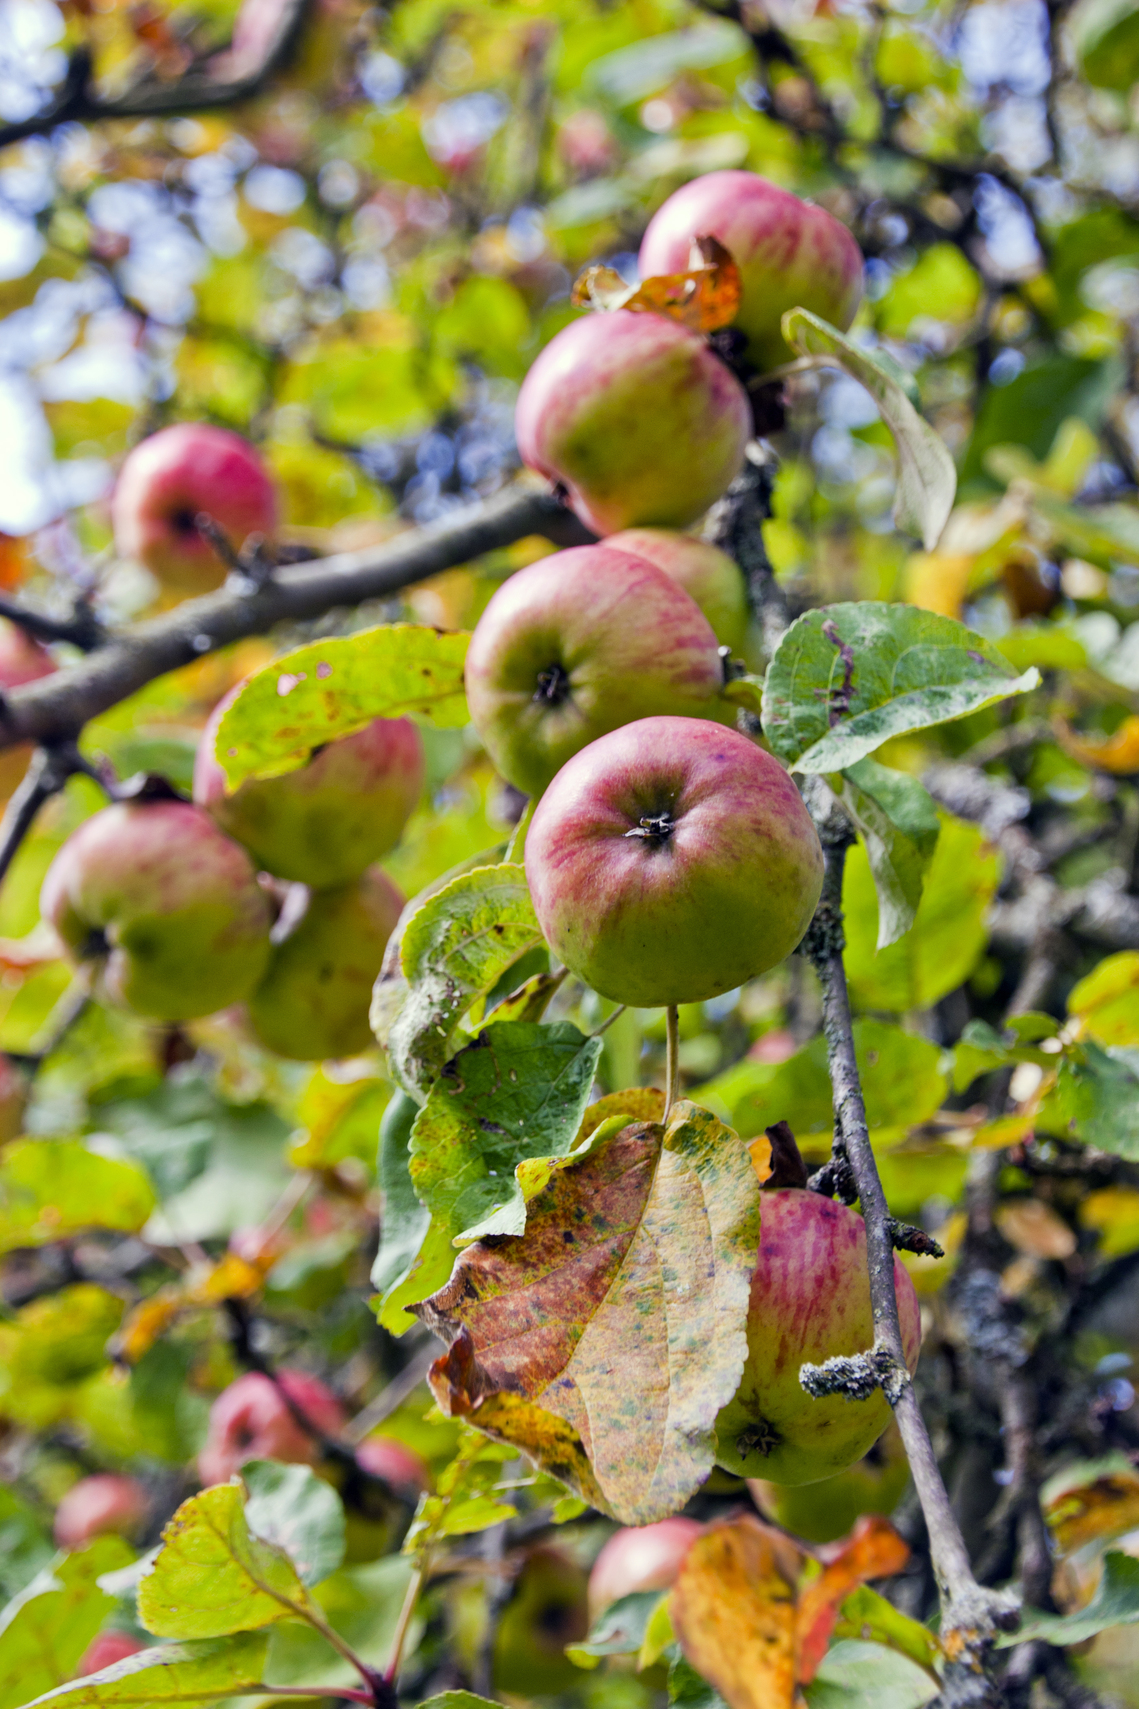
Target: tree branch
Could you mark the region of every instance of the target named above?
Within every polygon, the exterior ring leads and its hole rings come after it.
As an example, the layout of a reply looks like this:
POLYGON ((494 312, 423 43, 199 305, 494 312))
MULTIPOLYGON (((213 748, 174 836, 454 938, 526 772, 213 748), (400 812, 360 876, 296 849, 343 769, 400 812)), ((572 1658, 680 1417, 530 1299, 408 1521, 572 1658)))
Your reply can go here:
POLYGON ((154 79, 144 80, 119 99, 101 99, 92 92, 92 60, 88 48, 79 48, 71 58, 62 88, 56 100, 46 109, 23 120, 0 127, 0 149, 35 135, 44 135, 61 123, 167 116, 234 105, 255 94, 288 61, 299 39, 310 0, 282 0, 278 21, 264 58, 256 67, 235 77, 222 80, 196 70, 172 82, 154 79))
POLYGON ((111 636, 80 665, 8 692, 0 709, 0 748, 28 740, 44 744, 75 740, 85 723, 162 675, 245 637, 265 633, 279 623, 317 618, 336 608, 390 595, 440 572, 531 534, 539 534, 562 546, 592 538, 548 492, 520 484, 439 524, 403 533, 383 545, 282 569, 251 593, 227 587, 111 636))

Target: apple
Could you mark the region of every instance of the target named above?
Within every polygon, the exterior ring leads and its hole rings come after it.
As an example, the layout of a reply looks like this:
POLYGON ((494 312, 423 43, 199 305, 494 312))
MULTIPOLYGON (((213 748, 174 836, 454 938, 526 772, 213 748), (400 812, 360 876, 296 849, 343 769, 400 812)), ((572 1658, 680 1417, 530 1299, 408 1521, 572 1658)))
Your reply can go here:
POLYGON ((756 174, 742 170, 721 170, 693 179, 668 198, 649 222, 639 252, 641 278, 683 271, 688 265, 692 243, 698 236, 713 235, 727 248, 740 269, 742 293, 735 324, 747 336, 749 357, 762 372, 794 358, 781 333, 781 316, 792 307, 804 307, 843 331, 851 325, 861 297, 863 257, 850 231, 835 217, 756 174))
POLYGON ((525 868, 534 905, 547 942, 568 967, 601 995, 636 1008, 702 1001, 734 988, 777 964, 797 946, 813 914, 821 889, 823 861, 817 834, 792 780, 777 761, 740 733, 703 720, 658 716, 623 726, 585 748, 565 765, 536 807, 525 845, 525 868))
POLYGON ((537 357, 520 389, 515 418, 516 440, 523 463, 561 485, 580 520, 599 535, 642 524, 683 529, 721 497, 740 468, 751 429, 750 405, 742 385, 699 336, 657 314, 619 310, 591 314, 563 328, 537 357))
POLYGON ((884 1434, 865 1456, 847 1470, 812 1484, 782 1485, 763 1479, 748 1479, 748 1489, 761 1512, 788 1531, 811 1542, 826 1543, 847 1535, 862 1514, 892 1514, 909 1482, 909 1466, 897 1425, 892 1420, 884 1434))
POLYGON ((202 511, 213 517, 237 551, 252 532, 272 537, 278 525, 278 505, 274 486, 257 450, 237 433, 205 423, 181 423, 159 430, 133 448, 122 465, 112 497, 111 516, 116 553, 146 565, 167 592, 182 597, 203 594, 222 586, 228 569, 196 525, 202 511))
POLYGON ((99 962, 106 994, 141 1015, 164 1021, 182 1021, 215 1012, 249 995, 269 959, 270 906, 245 851, 220 832, 206 813, 181 800, 117 802, 81 824, 58 852, 45 877, 40 900, 41 911, 76 962, 99 962))
POLYGON ((269 779, 247 779, 232 793, 226 793, 226 777, 215 755, 217 732, 223 715, 243 685, 238 685, 216 706, 204 730, 195 759, 193 796, 222 829, 246 848, 261 868, 278 876, 324 889, 347 883, 395 846, 422 792, 424 776, 423 744, 418 728, 408 719, 376 719, 363 730, 325 745, 299 769, 269 779))
POLYGON ((379 973, 385 948, 405 903, 401 892, 379 867, 372 867, 353 883, 333 890, 311 893, 304 913, 282 941, 275 944, 263 979, 247 1004, 254 1034, 267 1048, 284 1057, 306 1061, 353 1056, 375 1045, 368 1018, 373 985, 379 973))
POLYGON ((141 1639, 123 1631, 109 1630, 99 1634, 91 1643, 78 1664, 75 1677, 80 1678, 101 1671, 146 1649, 148 1645, 141 1639))
MULTIPOLYGON (((807 1484, 831 1477, 859 1461, 890 1424, 892 1410, 880 1390, 864 1401, 837 1395, 815 1400, 798 1382, 801 1365, 869 1350, 874 1344, 864 1222, 850 1207, 801 1188, 784 1188, 762 1192, 758 1264, 752 1278, 747 1328, 748 1356, 739 1390, 717 1417, 718 1461, 731 1472, 777 1484, 807 1484)), ((915 1289, 903 1265, 895 1257, 894 1276, 906 1358, 911 1371, 916 1368, 921 1340, 920 1313, 915 1289)))
POLYGON ((587 1574, 562 1550, 544 1545, 531 1549, 514 1584, 513 1593, 502 1612, 493 1641, 493 1684, 497 1693, 514 1693, 529 1699, 536 1695, 571 1691, 580 1681, 581 1673, 565 1654, 565 1646, 585 1638, 588 1628, 587 1574))
POLYGON ((682 1516, 675 1516, 652 1524, 618 1529, 605 1543, 594 1562, 589 1581, 589 1602, 591 1622, 595 1622, 610 1605, 628 1595, 638 1592, 669 1589, 675 1581, 690 1545, 705 1529, 698 1521, 682 1516))
POLYGON ((206 1442, 198 1456, 198 1467, 203 1486, 227 1482, 245 1462, 254 1459, 274 1459, 288 1463, 315 1464, 320 1454, 319 1442, 300 1425, 287 1404, 286 1395, 322 1435, 335 1436, 344 1428, 345 1416, 340 1402, 320 1380, 300 1371, 281 1368, 275 1381, 262 1372, 247 1372, 228 1386, 211 1406, 206 1442))
POLYGON ((466 686, 471 718, 502 776, 525 793, 540 793, 569 758, 597 738, 635 720, 664 712, 692 718, 735 720, 734 706, 720 698, 724 677, 715 634, 695 603, 670 576, 645 560, 601 545, 574 548, 540 559, 510 577, 494 594, 473 633, 466 661, 466 686))
POLYGON ((430 1490, 432 1483, 429 1467, 421 1456, 396 1439, 381 1435, 375 1435, 367 1438, 356 1447, 356 1461, 365 1471, 395 1487, 424 1493, 430 1490))
POLYGON ((747 591, 742 573, 734 560, 717 546, 690 535, 659 528, 637 528, 623 531, 606 539, 606 546, 636 555, 650 561, 680 584, 704 613, 720 644, 729 646, 734 656, 743 652, 750 615, 747 591))
POLYGON ((144 1487, 135 1477, 106 1473, 81 1478, 62 1498, 56 1510, 53 1529, 57 1547, 67 1550, 81 1549, 95 1537, 109 1532, 134 1537, 146 1523, 151 1503, 144 1487))
MULTIPOLYGON (((42 678, 56 671, 57 666, 47 650, 18 626, 5 619, 0 619, 0 693, 42 678)), ((11 795, 26 771, 33 749, 31 744, 21 743, 0 752, 0 799, 5 799, 11 795)))

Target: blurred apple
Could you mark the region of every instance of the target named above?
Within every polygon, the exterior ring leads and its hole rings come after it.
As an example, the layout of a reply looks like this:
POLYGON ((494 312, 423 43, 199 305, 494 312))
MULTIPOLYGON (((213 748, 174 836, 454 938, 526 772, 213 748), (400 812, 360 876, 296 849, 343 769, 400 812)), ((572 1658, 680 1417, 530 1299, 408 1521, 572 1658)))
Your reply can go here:
POLYGON ((669 1589, 674 1582, 690 1546, 705 1527, 695 1520, 678 1515, 649 1525, 623 1528, 613 1534, 599 1552, 590 1575, 588 1592, 590 1616, 592 1623, 613 1603, 636 1592, 669 1589))
POLYGON ((420 1492, 429 1491, 432 1481, 429 1467, 422 1457, 394 1438, 382 1435, 373 1435, 361 1442, 356 1449, 356 1460, 365 1471, 398 1489, 420 1492))
POLYGON ((198 1456, 198 1470, 204 1486, 227 1482, 248 1459, 275 1459, 289 1463, 315 1463, 320 1453, 319 1443, 300 1424, 288 1406, 286 1395, 321 1435, 336 1436, 344 1428, 345 1416, 340 1402, 320 1380, 303 1372, 282 1368, 277 1374, 277 1382, 261 1372, 248 1372, 227 1387, 211 1407, 206 1442, 198 1456))
POLYGON ((495 1691, 528 1697, 568 1690, 581 1681, 581 1671, 564 1655, 566 1645, 584 1639, 589 1625, 586 1573, 562 1551, 550 1546, 532 1548, 515 1582, 512 1595, 499 1620, 493 1649, 493 1678, 495 1691))
POLYGON ((144 1486, 132 1476, 108 1473, 89 1476, 78 1481, 63 1497, 56 1510, 53 1529, 56 1543, 63 1550, 81 1549, 95 1537, 107 1533, 115 1533, 130 1537, 136 1536, 145 1524, 150 1508, 150 1501, 144 1486))
POLYGON ((746 588, 741 570, 729 555, 710 542, 677 531, 654 528, 632 528, 608 537, 604 545, 647 559, 680 584, 703 612, 721 645, 729 646, 734 656, 743 653, 750 614, 746 588))
MULTIPOLYGON (((18 626, 0 618, 0 691, 19 687, 54 673, 58 668, 47 650, 18 626)), ((24 775, 33 750, 31 744, 22 743, 0 751, 0 800, 9 797, 24 775)))
POLYGON ((77 1667, 75 1677, 80 1678, 103 1670, 112 1666, 116 1663, 141 1652, 149 1646, 144 1641, 126 1632, 111 1630, 99 1634, 88 1647, 77 1667))

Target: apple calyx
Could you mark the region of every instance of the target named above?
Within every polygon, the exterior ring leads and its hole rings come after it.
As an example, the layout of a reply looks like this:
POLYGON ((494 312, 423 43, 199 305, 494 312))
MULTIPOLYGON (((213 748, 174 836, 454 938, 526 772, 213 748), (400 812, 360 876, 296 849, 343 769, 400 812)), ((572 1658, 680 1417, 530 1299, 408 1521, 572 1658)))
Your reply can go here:
POLYGON ((569 675, 560 663, 555 663, 538 673, 536 681, 537 685, 531 699, 536 703, 543 703, 553 706, 559 705, 569 698, 571 692, 569 675))
POLYGON ((642 839, 660 844, 667 840, 677 828, 677 823, 667 809, 660 814, 641 817, 638 825, 623 833, 626 839, 642 839))

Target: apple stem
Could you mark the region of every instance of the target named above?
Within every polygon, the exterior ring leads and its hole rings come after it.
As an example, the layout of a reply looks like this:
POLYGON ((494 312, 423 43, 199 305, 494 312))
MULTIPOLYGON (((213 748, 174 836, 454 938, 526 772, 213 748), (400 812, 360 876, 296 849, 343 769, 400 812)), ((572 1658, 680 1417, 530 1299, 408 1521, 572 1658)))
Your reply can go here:
POLYGON ((679 1018, 677 1005, 669 1005, 666 1012, 666 1080, 665 1105, 662 1119, 666 1121, 679 1094, 679 1018))
POLYGON ((594 1038, 602 1036, 607 1030, 627 1009, 627 1005, 621 1004, 614 1008, 612 1012, 599 1026, 595 1028, 589 1036, 594 1038))

